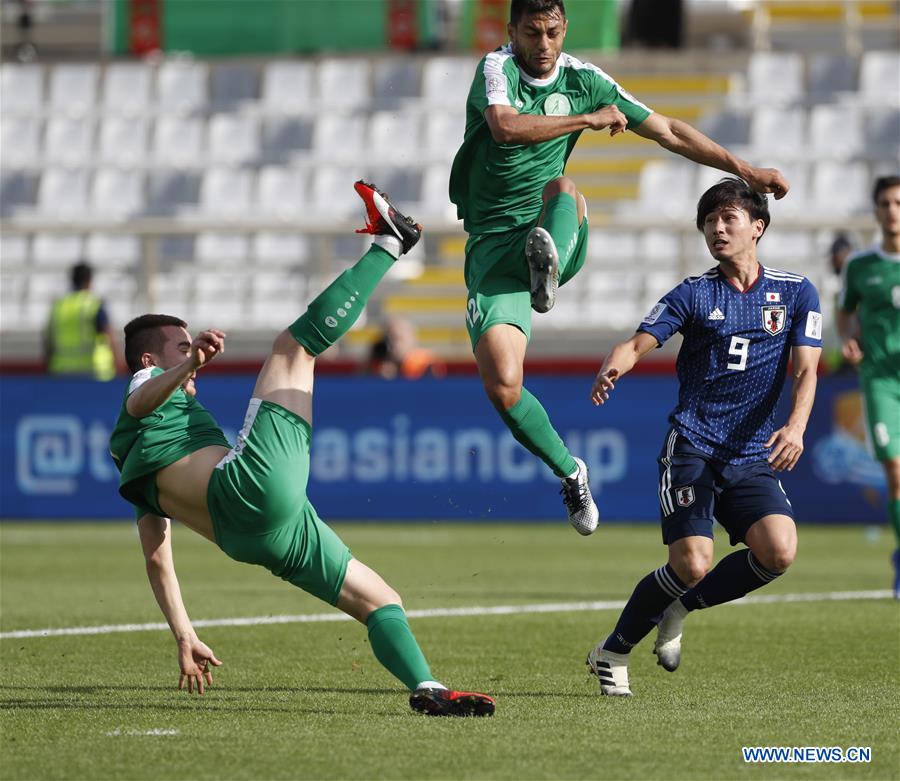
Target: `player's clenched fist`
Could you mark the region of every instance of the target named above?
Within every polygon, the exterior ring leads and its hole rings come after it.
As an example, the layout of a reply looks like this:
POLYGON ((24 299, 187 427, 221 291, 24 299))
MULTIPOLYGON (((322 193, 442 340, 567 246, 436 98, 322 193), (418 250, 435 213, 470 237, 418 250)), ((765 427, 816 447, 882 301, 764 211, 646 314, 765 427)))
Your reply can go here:
POLYGON ((609 127, 611 136, 624 132, 627 126, 627 119, 618 107, 614 105, 608 105, 599 110, 586 115, 590 124, 591 129, 596 130, 600 130, 609 127))
POLYGON ((191 345, 190 350, 191 359, 194 365, 198 368, 206 364, 218 355, 224 352, 225 344, 225 333, 215 329, 209 329, 198 334, 194 339, 191 345))

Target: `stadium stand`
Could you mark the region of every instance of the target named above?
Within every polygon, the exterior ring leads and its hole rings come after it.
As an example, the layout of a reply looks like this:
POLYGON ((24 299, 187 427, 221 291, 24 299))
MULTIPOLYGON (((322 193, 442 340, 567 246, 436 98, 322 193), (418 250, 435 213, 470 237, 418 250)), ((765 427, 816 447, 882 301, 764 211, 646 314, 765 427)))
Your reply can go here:
MULTIPOLYGON (((45 272, 85 257, 98 267, 97 283, 124 316, 161 301, 194 319, 229 320, 238 353, 255 354, 272 329, 295 316, 298 303, 359 250, 359 243, 342 239, 359 212, 350 181, 372 175, 430 229, 415 256, 397 266, 371 312, 401 313, 417 323, 420 341, 448 356, 469 353, 463 324, 462 235, 447 195, 448 170, 466 124, 463 108, 476 58, 443 54, 436 56, 327 57, 277 60, 195 60, 188 57, 110 63, 1 64, 0 197, 4 350, 33 350, 45 307, 57 287, 45 272), (230 271, 217 283, 192 284, 190 269, 222 264, 230 271)), ((686 119, 754 161, 781 166, 792 182, 791 196, 772 206, 777 223, 765 238, 765 257, 821 281, 828 238, 838 226, 865 233, 868 189, 872 175, 900 168, 900 54, 880 28, 898 17, 890 3, 865 3, 854 21, 836 12, 837 3, 761 3, 749 18, 759 50, 747 53, 622 53, 611 58, 592 57, 652 108, 686 119), (784 35, 801 27, 810 31, 803 45, 784 50, 784 35)), ((686 274, 710 264, 690 222, 696 196, 722 174, 685 163, 631 133, 612 142, 603 134, 583 134, 567 169, 590 201, 590 266, 535 333, 534 351, 576 352, 596 343, 596 331, 626 332, 657 294, 686 274)), ((344 349, 362 351, 374 331, 363 323, 344 349)))

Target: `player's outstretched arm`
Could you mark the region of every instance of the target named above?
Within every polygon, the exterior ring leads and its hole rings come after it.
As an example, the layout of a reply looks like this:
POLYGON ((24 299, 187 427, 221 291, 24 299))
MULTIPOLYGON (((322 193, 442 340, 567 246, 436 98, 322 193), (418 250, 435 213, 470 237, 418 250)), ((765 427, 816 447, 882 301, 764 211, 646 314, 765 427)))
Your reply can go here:
POLYGON ((804 449, 803 437, 813 405, 817 383, 817 368, 822 348, 798 345, 792 348, 791 357, 793 364, 792 406, 787 422, 783 427, 775 431, 766 443, 766 448, 772 448, 767 460, 775 471, 791 471, 798 461, 804 449))
POLYGON ((666 149, 694 161, 738 176, 746 181, 755 191, 763 193, 773 193, 776 199, 784 197, 789 189, 789 184, 779 170, 771 168, 758 168, 741 159, 684 121, 654 113, 633 129, 638 135, 655 141, 666 149))
POLYGON ((202 332, 195 337, 189 348, 188 355, 185 361, 146 381, 127 398, 126 407, 128 414, 138 418, 145 417, 167 401, 177 389, 183 385, 196 371, 207 364, 214 358, 224 352, 226 335, 222 331, 212 329, 202 332))
POLYGON ((217 666, 221 665, 214 652, 197 637, 184 605, 174 566, 171 541, 171 523, 169 519, 147 513, 138 520, 139 535, 145 558, 147 574, 157 602, 165 617, 176 640, 178 650, 180 673, 178 688, 182 690, 187 682, 188 691, 192 693, 196 689, 199 694, 204 694, 204 683, 210 685, 213 681, 210 665, 217 666))
POLYGON ((616 345, 606 358, 593 383, 590 396, 592 401, 595 405, 601 405, 608 400, 610 392, 614 389, 616 381, 629 372, 643 356, 658 346, 657 339, 649 333, 640 331, 626 341, 616 345))
POLYGON ((530 145, 540 143, 586 129, 599 130, 610 128, 611 136, 625 131, 627 123, 625 115, 614 105, 609 105, 589 114, 558 116, 552 116, 521 114, 512 106, 500 105, 489 105, 485 111, 484 115, 494 141, 499 144, 517 144, 530 145))

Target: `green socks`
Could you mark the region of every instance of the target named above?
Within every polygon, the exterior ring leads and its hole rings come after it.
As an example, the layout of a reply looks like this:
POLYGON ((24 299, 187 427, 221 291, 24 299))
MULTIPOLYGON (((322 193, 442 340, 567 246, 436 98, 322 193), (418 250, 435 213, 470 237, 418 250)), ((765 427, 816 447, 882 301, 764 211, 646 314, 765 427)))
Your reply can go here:
POLYGON ((390 268, 396 258, 387 250, 374 244, 353 267, 341 274, 316 298, 309 305, 306 313, 289 326, 290 333, 311 355, 317 356, 341 338, 357 320, 370 296, 384 275, 390 268))
POLYGON ((569 261, 577 244, 579 228, 577 212, 577 205, 575 199, 567 193, 558 193, 547 202, 544 212, 543 228, 549 232, 556 246, 559 258, 559 274, 561 278, 566 276, 565 272, 569 261))
POLYGON ((430 669, 409 626, 404 610, 399 605, 390 604, 374 610, 369 616, 367 622, 369 640, 375 657, 387 670, 401 681, 413 692, 421 682, 432 681, 430 669))
POLYGON ((553 427, 546 412, 538 400, 523 386, 519 401, 511 408, 499 413, 516 440, 532 453, 541 459, 561 478, 571 475, 577 470, 577 465, 562 440, 553 427))
POLYGON ((896 538, 898 550, 900 547, 900 499, 893 499, 888 501, 889 517, 892 528, 896 538))

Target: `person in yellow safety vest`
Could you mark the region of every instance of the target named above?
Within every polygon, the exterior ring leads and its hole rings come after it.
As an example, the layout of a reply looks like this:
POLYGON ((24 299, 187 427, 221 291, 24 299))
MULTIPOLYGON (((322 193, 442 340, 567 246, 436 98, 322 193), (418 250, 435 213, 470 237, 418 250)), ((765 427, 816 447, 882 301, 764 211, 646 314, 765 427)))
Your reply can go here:
POLYGON ((113 379, 118 369, 124 365, 124 360, 103 302, 91 291, 92 269, 87 263, 81 262, 72 267, 72 292, 56 300, 52 307, 45 338, 45 358, 49 373, 57 375, 78 375, 91 376, 98 380, 105 381, 113 379))

